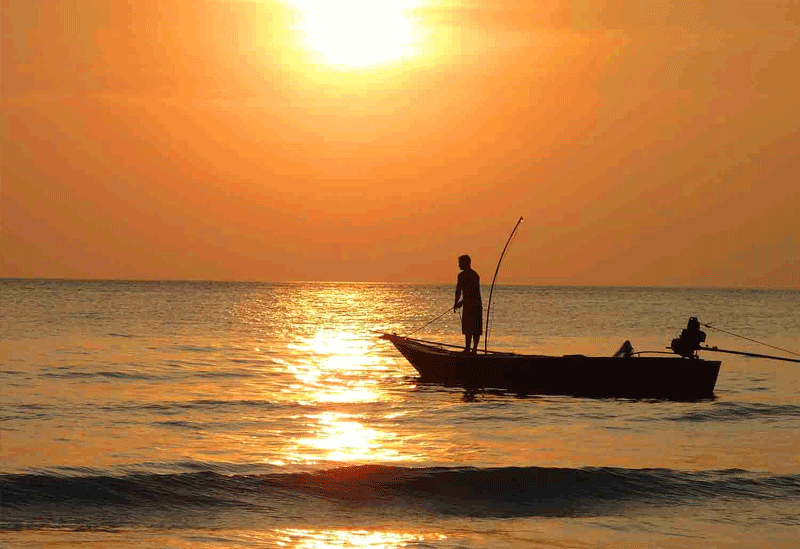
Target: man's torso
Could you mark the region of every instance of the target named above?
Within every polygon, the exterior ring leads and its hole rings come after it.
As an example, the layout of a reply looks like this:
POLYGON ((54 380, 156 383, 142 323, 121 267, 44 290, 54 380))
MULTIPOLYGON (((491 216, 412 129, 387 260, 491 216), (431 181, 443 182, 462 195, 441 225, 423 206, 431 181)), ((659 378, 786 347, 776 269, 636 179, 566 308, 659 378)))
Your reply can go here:
POLYGON ((471 269, 467 269, 458 274, 458 282, 462 290, 464 302, 465 306, 470 305, 481 305, 480 280, 478 273, 471 269))

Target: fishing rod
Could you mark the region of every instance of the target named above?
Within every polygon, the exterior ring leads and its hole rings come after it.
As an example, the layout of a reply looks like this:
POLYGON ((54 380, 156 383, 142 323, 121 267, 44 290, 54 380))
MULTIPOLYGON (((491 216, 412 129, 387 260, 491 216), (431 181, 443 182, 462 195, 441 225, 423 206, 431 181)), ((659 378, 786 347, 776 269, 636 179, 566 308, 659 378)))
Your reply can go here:
POLYGON ((487 303, 486 326, 484 341, 484 352, 487 352, 488 344, 490 311, 493 291, 500 266, 506 251, 518 227, 524 219, 520 217, 513 229, 504 247, 499 259, 493 278, 490 290, 489 299, 487 303))
POLYGON ((800 363, 800 359, 795 359, 762 354, 753 353, 721 349, 715 347, 702 346, 698 348, 701 350, 733 354, 751 357, 764 358, 776 360, 800 363))
POLYGON ((701 350, 715 352, 719 352, 744 356, 800 363, 800 359, 796 359, 763 354, 723 349, 716 347, 703 346, 700 344, 706 341, 706 333, 700 330, 700 325, 712 329, 762 345, 782 351, 796 356, 800 356, 798 353, 779 347, 774 346, 751 338, 723 330, 706 323, 702 325, 696 317, 690 317, 687 328, 683 330, 678 338, 673 339, 669 348, 674 352, 686 358, 697 358, 697 351, 701 350))
POLYGON ((790 354, 797 356, 800 356, 800 354, 790 350, 775 346, 753 339, 731 332, 716 327, 711 324, 703 323, 702 326, 730 335, 768 347, 790 354))
POLYGON ((417 332, 443 317, 447 313, 452 311, 452 306, 449 306, 443 313, 421 326, 408 333, 409 336, 417 332))
MULTIPOLYGON (((759 358, 764 358, 776 360, 800 363, 800 359, 796 359, 763 354, 721 349, 715 346, 713 347, 703 346, 698 348, 701 350, 726 353, 759 358)), ((757 340, 718 328, 710 324, 703 323, 702 326, 755 343, 769 347, 796 356, 800 356, 798 353, 779 347, 768 344, 757 340)))

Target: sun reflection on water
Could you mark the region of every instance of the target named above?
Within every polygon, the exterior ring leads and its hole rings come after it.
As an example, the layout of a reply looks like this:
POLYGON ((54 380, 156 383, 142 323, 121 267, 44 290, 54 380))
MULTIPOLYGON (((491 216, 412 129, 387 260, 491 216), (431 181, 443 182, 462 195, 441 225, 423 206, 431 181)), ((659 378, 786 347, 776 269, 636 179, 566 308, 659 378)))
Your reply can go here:
POLYGON ((330 412, 324 412, 307 417, 316 429, 314 436, 296 439, 293 455, 307 464, 313 464, 320 461, 353 463, 366 462, 393 462, 409 460, 416 456, 401 454, 397 448, 396 435, 367 426, 356 420, 355 416, 349 414, 330 412))
POLYGON ((287 363, 287 370, 301 383, 288 386, 298 401, 309 403, 364 403, 385 401, 389 397, 378 388, 381 378, 389 374, 384 364, 370 353, 370 343, 351 334, 322 331, 289 347, 302 355, 310 358, 287 363))
POLYGON ((448 538, 444 535, 436 533, 432 534, 418 534, 357 530, 323 530, 301 529, 281 529, 275 531, 279 546, 291 546, 296 548, 313 549, 328 549, 348 547, 356 547, 368 549, 394 549, 404 547, 412 543, 440 541, 448 538))
POLYGON ((407 396, 398 390, 397 378, 404 375, 392 358, 381 352, 380 344, 370 331, 374 326, 374 307, 392 304, 392 292, 381 292, 376 303, 375 292, 365 292, 361 286, 336 286, 323 284, 298 292, 291 285, 283 309, 287 322, 294 328, 284 348, 271 349, 270 361, 277 366, 268 383, 269 400, 288 405, 283 428, 273 430, 270 435, 281 441, 280 455, 263 456, 264 461, 273 465, 292 468, 336 467, 349 464, 415 462, 421 459, 416 434, 399 428, 408 409, 399 406, 407 396))

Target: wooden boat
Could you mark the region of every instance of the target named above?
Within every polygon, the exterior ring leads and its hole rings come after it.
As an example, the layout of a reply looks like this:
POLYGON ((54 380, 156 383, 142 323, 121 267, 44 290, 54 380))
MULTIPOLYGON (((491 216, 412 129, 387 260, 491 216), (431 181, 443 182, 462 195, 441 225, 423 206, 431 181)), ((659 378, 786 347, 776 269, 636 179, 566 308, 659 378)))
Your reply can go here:
POLYGON ((419 373, 421 382, 463 387, 468 389, 489 388, 509 390, 524 394, 547 395, 568 395, 581 397, 688 400, 713 398, 721 362, 693 357, 686 358, 675 355, 644 356, 634 353, 628 342, 612 357, 575 355, 553 356, 520 354, 508 352, 481 351, 469 353, 444 344, 391 334, 383 333, 380 337, 391 342, 419 373))
MULTIPOLYGON (((550 356, 491 351, 487 350, 492 295, 502 259, 523 218, 520 217, 505 244, 493 277, 486 313, 484 351, 467 352, 454 346, 382 332, 381 338, 391 342, 418 372, 422 383, 436 383, 473 389, 506 389, 525 394, 556 395, 569 395, 583 397, 647 399, 690 400, 713 398, 721 361, 701 359, 697 353, 701 350, 795 362, 800 362, 796 359, 702 346, 707 337, 697 318, 691 317, 685 330, 669 345, 674 354, 661 351, 635 353, 627 340, 612 357, 598 357, 579 355, 550 356)), ((794 352, 774 347, 782 351, 800 356, 794 352)))

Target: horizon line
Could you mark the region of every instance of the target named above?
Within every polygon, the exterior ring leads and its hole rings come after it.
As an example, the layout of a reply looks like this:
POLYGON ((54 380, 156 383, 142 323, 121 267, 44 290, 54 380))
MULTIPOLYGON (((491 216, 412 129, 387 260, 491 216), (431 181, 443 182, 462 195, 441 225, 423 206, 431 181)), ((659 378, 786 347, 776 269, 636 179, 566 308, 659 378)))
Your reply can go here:
MULTIPOLYGON (((100 282, 155 283, 209 283, 232 284, 350 284, 376 285, 423 286, 452 285, 455 283, 442 281, 414 282, 388 281, 329 280, 309 279, 284 280, 246 279, 164 278, 125 278, 61 277, 34 277, 0 276, 0 281, 100 282)), ((619 284, 553 284, 510 282, 496 283, 496 286, 523 286, 545 288, 591 288, 642 289, 672 289, 705 290, 764 291, 800 291, 800 287, 782 286, 775 287, 745 286, 722 286, 706 285, 692 286, 647 284, 643 285, 619 284)), ((482 283, 481 286, 490 286, 482 283)))

